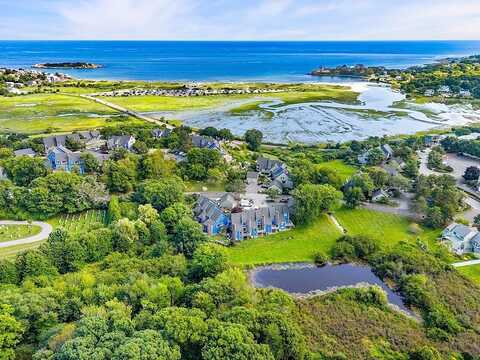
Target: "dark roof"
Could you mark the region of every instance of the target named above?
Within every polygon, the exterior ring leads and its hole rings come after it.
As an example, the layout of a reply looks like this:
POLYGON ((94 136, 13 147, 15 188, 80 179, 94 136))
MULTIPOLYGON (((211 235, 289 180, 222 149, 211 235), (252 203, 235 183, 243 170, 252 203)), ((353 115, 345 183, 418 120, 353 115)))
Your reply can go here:
POLYGON ((21 149, 14 151, 14 155, 17 156, 35 156, 36 154, 36 152, 31 148, 24 148, 26 149, 21 149))
POLYGON ((203 136, 197 135, 192 135, 192 144, 194 147, 203 148, 216 149, 220 149, 220 145, 218 141, 210 137, 203 136))
POLYGON ((278 166, 281 167, 285 167, 285 164, 280 161, 276 160, 274 160, 262 157, 257 158, 257 170, 260 171, 271 171, 274 167, 278 166))

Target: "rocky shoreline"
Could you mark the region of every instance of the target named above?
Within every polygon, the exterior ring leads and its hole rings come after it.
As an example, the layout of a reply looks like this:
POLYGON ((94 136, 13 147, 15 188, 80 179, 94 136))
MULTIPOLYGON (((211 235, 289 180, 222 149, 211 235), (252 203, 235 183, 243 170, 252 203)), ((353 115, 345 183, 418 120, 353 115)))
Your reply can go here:
POLYGON ((42 63, 36 64, 32 66, 33 68, 44 69, 95 69, 102 68, 103 66, 99 64, 90 63, 86 62, 64 62, 60 63, 42 63))

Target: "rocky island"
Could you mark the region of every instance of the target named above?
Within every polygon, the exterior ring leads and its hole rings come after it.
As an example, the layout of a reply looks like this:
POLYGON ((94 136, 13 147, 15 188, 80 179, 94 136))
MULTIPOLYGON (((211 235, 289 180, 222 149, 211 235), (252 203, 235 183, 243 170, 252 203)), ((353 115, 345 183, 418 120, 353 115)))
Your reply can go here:
POLYGON ((33 68, 48 69, 60 69, 58 68, 65 69, 97 69, 102 67, 102 65, 92 63, 84 62, 63 62, 61 63, 42 63, 33 65, 33 68))

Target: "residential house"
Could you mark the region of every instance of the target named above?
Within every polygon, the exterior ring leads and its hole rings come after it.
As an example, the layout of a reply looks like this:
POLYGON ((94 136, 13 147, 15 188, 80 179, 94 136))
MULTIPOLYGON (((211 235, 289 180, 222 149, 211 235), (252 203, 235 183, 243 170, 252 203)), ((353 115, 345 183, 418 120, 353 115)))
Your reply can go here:
POLYGON ((231 214, 231 239, 234 241, 241 241, 250 238, 255 238, 273 233, 290 229, 293 225, 290 219, 290 211, 288 206, 281 204, 257 209, 245 210, 239 213, 235 213, 231 214))
POLYGON ((172 131, 171 129, 163 129, 157 128, 152 130, 152 136, 157 139, 166 137, 170 135, 172 131))
POLYGON ((293 182, 290 177, 287 169, 283 166, 276 165, 271 171, 271 177, 273 181, 273 182, 277 182, 281 184, 282 186, 282 190, 285 189, 292 189, 293 187, 293 182))
POLYGON ((279 194, 283 194, 283 186, 281 182, 274 180, 268 185, 267 189, 270 190, 274 190, 278 192, 279 194))
POLYGON ((380 147, 380 148, 384 154, 387 161, 394 157, 394 152, 390 145, 388 144, 382 144, 380 147))
POLYGON ((221 152, 221 148, 220 143, 216 140, 210 137, 198 135, 192 135, 191 140, 192 140, 192 144, 194 147, 201 148, 205 148, 213 150, 217 150, 221 152))
POLYGON ((105 146, 106 141, 104 140, 99 131, 82 131, 77 133, 80 137, 80 141, 84 143, 86 149, 93 150, 97 150, 105 146))
POLYGON ((281 167, 286 168, 286 165, 280 161, 276 160, 274 160, 262 157, 259 157, 256 162, 256 167, 258 172, 270 175, 273 168, 277 167, 281 167))
POLYGON ((230 218, 220 207, 216 202, 206 197, 202 196, 198 201, 194 211, 195 216, 197 220, 203 227, 203 231, 209 235, 213 235, 213 236, 221 234, 225 230, 226 230, 230 223, 230 218))
POLYGON ((390 196, 387 192, 382 189, 378 189, 372 192, 372 202, 376 202, 384 200, 389 198, 390 196))
POLYGON ((233 196, 233 195, 229 193, 225 193, 218 201, 217 203, 218 205, 221 209, 230 211, 236 207, 237 203, 237 202, 233 196))
POLYGON ((439 135, 433 134, 428 134, 430 135, 425 135, 424 140, 424 145, 427 147, 432 147, 438 145, 440 142, 441 138, 439 135))
POLYGON ((121 148, 131 151, 134 144, 135 144, 136 140, 134 136, 130 135, 121 135, 119 136, 114 136, 110 137, 107 141, 107 148, 110 150, 121 148))
POLYGON ((73 152, 65 147, 61 145, 48 149, 47 158, 48 164, 52 170, 59 170, 71 172, 76 166, 79 170, 83 175, 84 169, 83 164, 81 160, 81 152, 73 152))
POLYGON ((480 253, 480 233, 475 229, 471 227, 461 224, 453 223, 446 228, 442 233, 442 240, 446 241, 450 247, 454 252, 458 254, 462 254, 468 252, 476 252, 480 253))
POLYGON ((15 156, 23 156, 34 157, 36 156, 36 152, 31 148, 27 148, 23 149, 15 150, 14 153, 15 156))
POLYGON ((80 135, 78 134, 69 134, 65 135, 57 135, 45 137, 42 139, 44 146, 45 152, 48 152, 49 149, 61 146, 65 147, 66 145, 67 139, 80 142, 81 140, 80 135))
MULTIPOLYGON (((390 145, 388 144, 383 144, 377 149, 380 149, 384 155, 384 161, 387 161, 394 157, 394 152, 390 145)), ((368 150, 362 153, 357 156, 357 160, 360 165, 364 165, 368 164, 370 153, 373 150, 371 149, 368 150)))
POLYGON ((435 95, 435 90, 433 89, 427 89, 426 91, 425 89, 424 95, 427 97, 431 97, 435 95))

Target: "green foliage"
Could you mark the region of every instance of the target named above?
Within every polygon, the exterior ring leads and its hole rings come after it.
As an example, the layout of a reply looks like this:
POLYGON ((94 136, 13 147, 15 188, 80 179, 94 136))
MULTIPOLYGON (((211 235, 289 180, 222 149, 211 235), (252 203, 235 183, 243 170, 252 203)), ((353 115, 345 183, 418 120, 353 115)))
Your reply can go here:
POLYGON ((15 347, 19 342, 24 329, 21 323, 13 316, 14 310, 10 305, 1 305, 0 308, 0 360, 11 360, 15 359, 15 347))
POLYGON ((227 253, 223 246, 209 243, 201 244, 195 251, 193 255, 192 260, 189 264, 189 277, 195 281, 199 281, 207 277, 212 277, 226 270, 227 266, 227 253))
POLYGON ((319 217, 322 213, 333 210, 338 207, 343 194, 330 185, 321 185, 305 184, 300 186, 293 191, 293 195, 295 199, 295 219, 297 224, 305 224, 310 222, 319 217))
POLYGON ((188 258, 191 258, 199 245, 207 240, 206 236, 203 232, 200 224, 199 224, 194 220, 189 217, 184 216, 179 221, 173 229, 173 233, 171 239, 172 244, 176 251, 183 254, 188 258))
POLYGON ((253 151, 257 151, 260 147, 262 142, 263 137, 263 133, 260 131, 256 129, 251 129, 246 131, 244 137, 249 149, 253 151))
POLYGON ((19 157, 12 158, 4 162, 5 170, 8 176, 16 185, 21 186, 28 186, 34 180, 41 177, 47 175, 47 170, 45 166, 44 160, 38 157, 19 156, 19 157))
POLYGON ((179 178, 167 178, 160 180, 148 180, 139 185, 134 197, 142 204, 151 204, 156 209, 161 212, 166 208, 174 204, 183 200, 184 184, 179 178))

